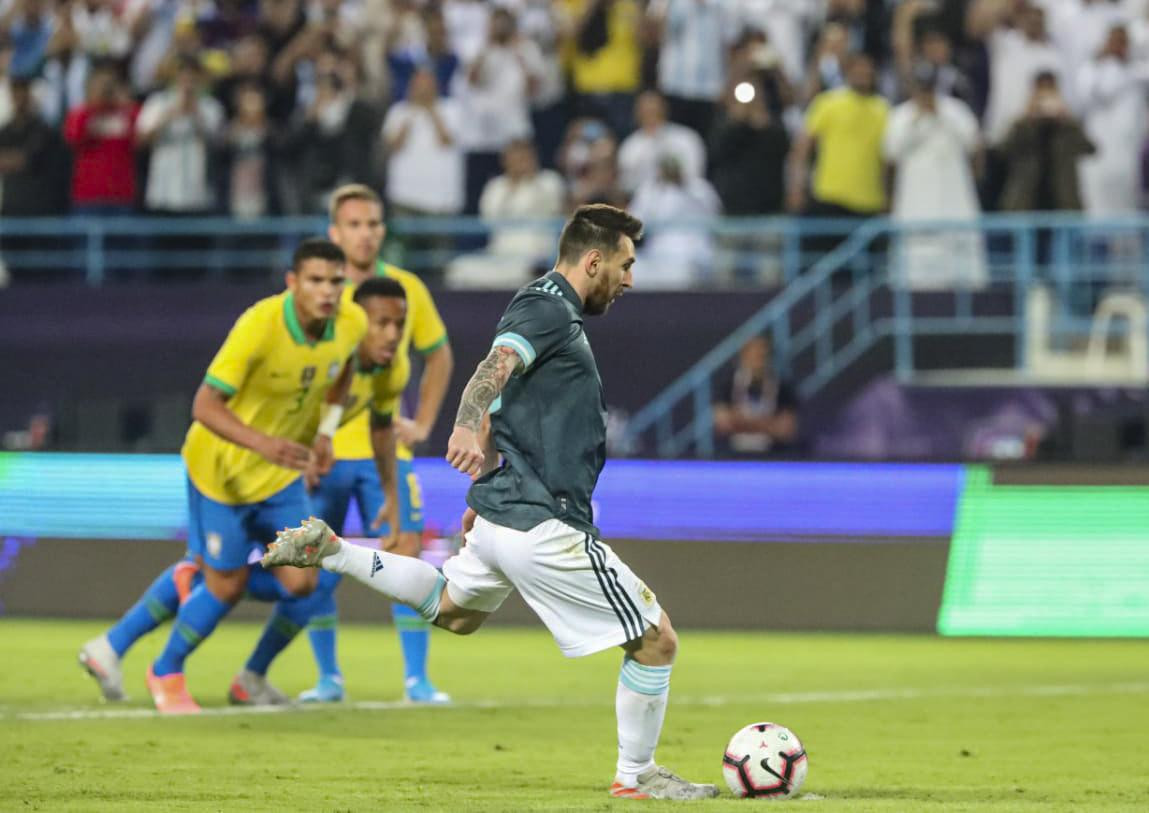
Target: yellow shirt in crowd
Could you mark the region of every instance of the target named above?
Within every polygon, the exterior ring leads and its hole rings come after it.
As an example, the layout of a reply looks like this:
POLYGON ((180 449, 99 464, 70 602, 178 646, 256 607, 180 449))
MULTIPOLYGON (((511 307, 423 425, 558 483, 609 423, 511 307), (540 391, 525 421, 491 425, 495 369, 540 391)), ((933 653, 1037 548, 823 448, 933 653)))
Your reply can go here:
MULTIPOLYGON (((592 54, 578 52, 573 36, 565 45, 563 55, 565 65, 571 77, 572 86, 576 92, 585 94, 630 93, 636 92, 640 86, 642 53, 639 43, 639 27, 641 14, 638 4, 631 0, 619 0, 611 6, 607 19, 607 37, 605 45, 592 54)), ((560 0, 559 7, 566 17, 572 32, 586 10, 589 0, 560 0)))
POLYGON ((888 114, 888 103, 878 95, 866 95, 844 88, 819 94, 812 102, 806 116, 805 128, 817 141, 817 155, 813 183, 813 195, 819 201, 838 205, 862 213, 877 213, 885 208, 885 193, 881 144, 888 114))

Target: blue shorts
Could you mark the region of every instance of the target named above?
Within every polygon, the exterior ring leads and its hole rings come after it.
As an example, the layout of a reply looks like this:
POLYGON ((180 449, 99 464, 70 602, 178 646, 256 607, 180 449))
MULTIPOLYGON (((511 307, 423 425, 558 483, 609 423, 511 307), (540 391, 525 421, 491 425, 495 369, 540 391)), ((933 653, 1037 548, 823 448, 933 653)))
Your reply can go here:
MULTIPOLYGON (((315 510, 338 535, 343 535, 351 499, 355 499, 364 535, 384 535, 389 528, 374 529, 370 527, 383 503, 383 493, 374 460, 337 460, 331 471, 325 476, 311 496, 315 510)), ((399 460, 397 464, 400 528, 401 532, 422 533, 424 527, 422 494, 420 484, 411 461, 399 460)))
POLYGON ((217 570, 229 570, 247 566, 252 547, 265 546, 274 540, 276 533, 286 527, 296 526, 313 513, 303 480, 300 478, 262 502, 249 504, 231 505, 221 503, 204 496, 189 479, 188 484, 189 531, 188 542, 188 553, 202 557, 205 564, 217 570))

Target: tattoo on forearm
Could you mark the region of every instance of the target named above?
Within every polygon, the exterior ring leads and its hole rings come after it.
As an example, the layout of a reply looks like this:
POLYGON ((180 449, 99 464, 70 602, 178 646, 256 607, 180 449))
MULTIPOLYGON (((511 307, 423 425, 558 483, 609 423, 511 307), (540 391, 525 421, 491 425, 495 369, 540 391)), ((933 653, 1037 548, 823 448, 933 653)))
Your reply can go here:
POLYGON ((492 349, 488 356, 481 362, 464 390, 454 424, 473 430, 478 431, 483 418, 490 406, 499 395, 506 382, 515 368, 518 358, 514 351, 504 347, 497 347, 492 349))

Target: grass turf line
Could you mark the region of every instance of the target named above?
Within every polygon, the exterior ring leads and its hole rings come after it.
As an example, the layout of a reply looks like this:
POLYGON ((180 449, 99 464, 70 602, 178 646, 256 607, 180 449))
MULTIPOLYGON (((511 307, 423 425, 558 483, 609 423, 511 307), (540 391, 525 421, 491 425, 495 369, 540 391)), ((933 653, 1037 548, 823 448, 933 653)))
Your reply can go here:
MULTIPOLYGON (((75 650, 103 627, 95 622, 4 620, 0 622, 0 810, 478 810, 618 810, 635 805, 605 797, 615 758, 613 700, 619 657, 612 653, 568 662, 541 630, 488 629, 466 639, 435 633, 431 659, 433 678, 461 702, 492 704, 449 709, 320 710, 307 713, 174 719, 18 720, 13 715, 99 707, 94 685, 74 663, 75 650)), ((1149 724, 1145 643, 1132 641, 947 640, 925 637, 714 633, 685 630, 659 760, 693 780, 721 782, 720 757, 727 737, 744 724, 766 718, 796 730, 812 756, 807 791, 824 799, 794 802, 800 809, 879 811, 958 810, 1016 811, 1149 810, 1149 771, 1145 768, 1143 732, 1149 724)), ((401 668, 393 629, 351 626, 341 630, 341 655, 352 700, 384 704, 400 698, 401 668)), ((189 685, 201 702, 217 708, 259 630, 254 625, 226 622, 189 662, 189 685)), ((128 708, 148 709, 142 673, 166 636, 165 629, 142 642, 126 659, 128 708)), ((271 672, 273 683, 293 694, 309 686, 314 676, 305 642, 295 643, 271 672)), ((755 804, 726 797, 700 805, 714 810, 755 804)))

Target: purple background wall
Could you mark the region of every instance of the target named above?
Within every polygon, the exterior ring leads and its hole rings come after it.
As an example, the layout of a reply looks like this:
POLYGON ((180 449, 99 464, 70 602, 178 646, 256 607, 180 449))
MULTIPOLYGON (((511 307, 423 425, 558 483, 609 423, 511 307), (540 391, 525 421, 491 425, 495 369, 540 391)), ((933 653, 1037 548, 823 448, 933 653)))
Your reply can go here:
MULTIPOLYGON (((0 405, 0 431, 23 425, 34 410, 84 399, 120 397, 144 400, 158 395, 191 394, 232 322, 247 305, 278 290, 271 282, 265 285, 238 284, 222 286, 190 285, 88 288, 74 287, 23 287, 0 293, 0 379, 8 384, 0 405)), ((767 301, 768 294, 734 293, 654 293, 629 295, 605 318, 588 319, 588 332, 595 346, 610 404, 633 412, 767 301)), ((435 293, 455 350, 457 367, 445 409, 453 409, 463 385, 489 347, 495 324, 510 297, 510 292, 447 292, 435 293)), ((428 453, 444 446, 446 421, 441 421, 428 453)))

